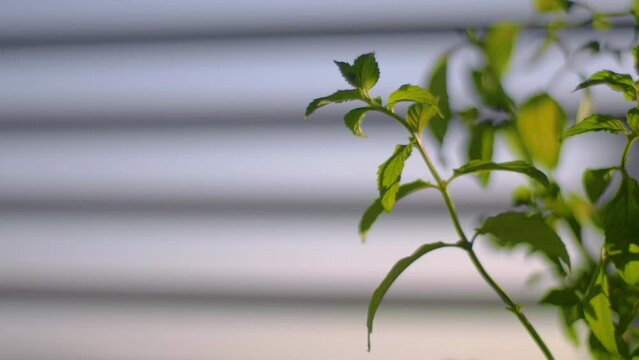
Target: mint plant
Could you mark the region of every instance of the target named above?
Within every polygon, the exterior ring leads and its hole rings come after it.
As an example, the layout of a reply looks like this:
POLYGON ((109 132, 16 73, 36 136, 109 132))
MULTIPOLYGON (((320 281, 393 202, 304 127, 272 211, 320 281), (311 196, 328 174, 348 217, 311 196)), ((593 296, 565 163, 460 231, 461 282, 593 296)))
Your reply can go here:
MULTIPOLYGON (((569 119, 561 104, 546 92, 536 93, 517 103, 503 84, 523 25, 511 23, 497 23, 482 31, 469 28, 463 45, 443 54, 434 66, 430 80, 424 87, 411 84, 402 85, 386 99, 373 96, 372 91, 379 79, 380 71, 373 53, 361 55, 351 63, 335 61, 340 73, 351 87, 314 100, 308 105, 305 115, 309 117, 320 108, 334 103, 358 102, 362 105, 345 113, 344 123, 355 136, 366 138, 361 125, 369 112, 379 112, 406 130, 409 139, 396 146, 389 158, 378 167, 377 176, 379 195, 365 211, 359 224, 359 234, 364 238, 380 215, 392 212, 397 201, 423 190, 439 192, 457 236, 453 241, 425 243, 393 266, 374 292, 369 303, 367 322, 369 351, 375 316, 387 292, 401 273, 425 255, 443 248, 455 248, 464 252, 481 276, 530 335, 547 360, 555 357, 522 309, 487 272, 474 249, 474 244, 488 236, 496 246, 507 249, 522 246, 545 259, 553 276, 559 285, 548 290, 539 303, 557 307, 566 332, 578 344, 580 326, 588 332, 586 345, 594 359, 639 359, 639 196, 639 183, 628 171, 632 145, 639 139, 639 82, 631 75, 602 70, 588 76, 577 73, 582 79, 574 91, 584 91, 585 95, 574 119, 569 119), (513 207, 502 213, 487 217, 473 230, 463 229, 449 188, 451 183, 462 176, 475 175, 481 185, 489 185, 491 173, 497 171, 516 172, 529 179, 528 184, 513 191, 513 207), (602 131, 625 137, 625 145, 617 163, 601 169, 583 169, 584 195, 567 193, 552 175, 560 161, 563 147, 575 136, 602 131), (448 59, 462 47, 471 48, 481 56, 483 63, 468 73, 475 104, 470 108, 452 109, 447 83, 448 59), (445 140, 449 123, 460 119, 469 136, 466 144, 466 162, 447 175, 436 167, 426 146, 438 148, 445 140), (591 86, 606 85, 629 102, 625 119, 592 112, 591 86), (431 180, 401 181, 404 164, 415 152, 423 161, 431 180), (600 252, 591 254, 584 244, 583 233, 586 226, 601 230, 600 252), (512 151, 512 161, 498 163, 493 161, 494 142, 500 138, 506 139, 512 151), (578 262, 570 257, 566 247, 569 242, 579 251, 578 262), (558 230, 561 225, 570 229, 569 236, 560 237, 558 230), (397 110, 397 104, 408 103, 406 111, 397 110), (432 134, 432 144, 423 136, 427 130, 432 134)), ((536 55, 542 58, 549 48, 557 47, 565 57, 567 71, 573 71, 569 65, 574 52, 587 51, 621 57, 632 52, 635 68, 639 70, 639 46, 635 46, 636 33, 627 49, 597 41, 590 41, 577 48, 565 43, 563 31, 573 28, 588 28, 604 32, 610 29, 617 18, 633 18, 639 32, 639 1, 633 1, 628 11, 602 12, 588 5, 566 0, 536 0, 533 5, 543 17, 544 39, 536 55)))

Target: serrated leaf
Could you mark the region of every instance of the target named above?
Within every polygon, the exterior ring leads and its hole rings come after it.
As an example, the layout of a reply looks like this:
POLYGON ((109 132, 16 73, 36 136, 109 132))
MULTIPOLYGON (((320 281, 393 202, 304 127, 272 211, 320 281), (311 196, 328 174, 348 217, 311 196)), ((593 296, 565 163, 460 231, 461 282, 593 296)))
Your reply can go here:
POLYGON ((544 173, 525 161, 520 161, 522 160, 501 163, 497 163, 481 160, 473 160, 461 167, 454 170, 454 174, 452 179, 465 174, 487 171, 508 171, 520 173, 528 176, 537 181, 547 188, 551 188, 550 182, 544 173))
POLYGON ((624 176, 615 197, 607 204, 604 221, 605 244, 609 256, 616 265, 618 269, 622 269, 627 262, 631 260, 630 244, 639 245, 639 185, 636 180, 628 176, 624 176))
POLYGON ((376 313, 386 293, 392 285, 401 274, 405 270, 421 257, 430 252, 441 248, 454 246, 454 245, 441 242, 437 242, 435 243, 425 244, 419 247, 414 253, 407 257, 400 259, 391 269, 374 292, 372 296, 369 304, 367 321, 368 337, 368 350, 370 351, 371 344, 370 340, 370 336, 373 330, 373 324, 376 313))
POLYGON ((345 125, 352 131, 354 135, 362 138, 366 138, 366 134, 362 131, 361 126, 366 113, 374 109, 367 107, 363 107, 361 108, 357 108, 350 111, 344 116, 345 125))
POLYGON ((398 102, 409 101, 426 104, 427 105, 437 106, 437 98, 429 91, 421 87, 414 85, 409 84, 405 84, 395 91, 390 95, 389 100, 387 107, 389 109, 393 109, 398 102))
POLYGON ((305 113, 305 117, 307 118, 315 112, 318 108, 334 103, 339 103, 348 101, 359 100, 363 100, 359 90, 339 90, 334 93, 328 96, 317 98, 312 101, 307 107, 305 113))
POLYGON ((480 71, 473 71, 471 75, 477 93, 480 97, 483 104, 491 108, 503 111, 510 111, 513 106, 514 102, 506 93, 499 79, 495 74, 494 71, 487 67, 480 71))
MULTIPOLYGON (((364 241, 369 230, 377 219, 384 211, 380 198, 378 198, 367 208, 362 217, 359 224, 359 233, 362 238, 362 241, 364 241)), ((431 188, 436 188, 435 184, 419 179, 418 180, 402 185, 399 188, 396 197, 396 202, 407 196, 422 189, 431 188)))
POLYGON ((639 134, 639 108, 631 108, 627 113, 627 122, 632 131, 638 134, 639 134))
POLYGON ((374 53, 368 53, 362 55, 355 59, 353 66, 345 62, 334 61, 346 81, 353 86, 368 91, 377 83, 380 74, 378 65, 376 61, 374 53))
POLYGON ((615 330, 612 320, 612 314, 609 296, 607 279, 605 273, 604 262, 595 273, 593 280, 589 286, 583 301, 584 315, 591 331, 605 349, 609 352, 613 354, 619 355, 616 339, 615 330))
POLYGON ((614 174, 614 168, 604 168, 600 169, 586 169, 583 174, 583 182, 586 193, 588 197, 592 203, 596 203, 607 188, 611 181, 614 174))
POLYGON ((570 266, 570 260, 565 246, 557 234, 545 221, 539 214, 534 214, 529 216, 523 213, 515 212, 511 211, 487 218, 482 225, 477 231, 480 234, 488 234, 493 235, 502 246, 509 247, 513 247, 522 244, 528 245, 532 252, 538 251, 542 253, 554 263, 559 264, 559 260, 563 261, 566 265, 570 266))
POLYGON ((517 118, 516 122, 518 131, 525 146, 534 159, 548 168, 552 169, 557 165, 561 149, 560 136, 565 126, 566 120, 566 116, 559 103, 546 93, 541 93, 527 100, 518 110, 517 118))
MULTIPOLYGON (((491 123, 483 122, 485 123, 476 124, 470 127, 470 138, 468 146, 467 156, 469 161, 475 160, 492 161, 494 144, 495 130, 491 123)), ((481 185, 485 186, 489 183, 490 176, 490 172, 483 172, 478 175, 481 185)))
POLYGON ((555 12, 566 11, 571 7, 572 3, 568 1, 564 0, 534 0, 534 6, 537 11, 541 13, 555 12))
POLYGON ((384 210, 388 212, 392 211, 394 206, 399 188, 401 177, 405 162, 412 152, 412 145, 397 145, 394 152, 389 159, 384 162, 378 169, 378 188, 380 195, 381 204, 384 210))
POLYGON ((616 119, 608 115, 594 114, 577 123, 563 133, 563 139, 573 136, 589 132, 605 131, 613 133, 622 133, 627 132, 622 120, 616 119))
POLYGON ((542 304, 552 305, 564 307, 569 306, 573 306, 579 303, 580 299, 576 294, 574 289, 566 288, 562 288, 560 289, 554 289, 547 293, 544 297, 540 302, 542 304))
POLYGON ((605 84, 613 90, 623 93, 624 97, 628 100, 633 101, 637 99, 637 93, 634 82, 629 74, 621 74, 607 70, 603 70, 595 73, 587 80, 579 84, 574 91, 601 84, 605 84))
POLYGON ((447 81, 448 58, 449 58, 448 54, 444 54, 437 62, 432 73, 429 84, 429 89, 433 95, 439 99, 438 105, 440 112, 440 114, 434 117, 430 123, 430 129, 433 134, 439 143, 441 145, 447 132, 449 122, 452 116, 449 101, 447 81))
POLYGON ((488 62, 499 79, 509 70, 512 55, 520 29, 520 25, 508 22, 497 23, 490 27, 483 42, 483 48, 488 62))
POLYGON ((408 109, 407 113, 406 120, 408 124, 415 132, 420 133, 424 130, 431 120, 436 116, 437 112, 437 108, 433 106, 421 103, 416 103, 411 105, 408 109))

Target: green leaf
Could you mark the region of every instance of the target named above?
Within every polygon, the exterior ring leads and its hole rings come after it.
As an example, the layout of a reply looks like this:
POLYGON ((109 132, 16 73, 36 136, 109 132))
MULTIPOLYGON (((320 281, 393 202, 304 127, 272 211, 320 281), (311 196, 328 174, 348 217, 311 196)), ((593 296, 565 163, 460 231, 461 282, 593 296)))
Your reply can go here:
POLYGON ((565 307, 566 306, 573 306, 579 303, 580 299, 576 294, 574 289, 566 288, 562 288, 560 289, 554 289, 547 293, 544 297, 540 302, 542 304, 552 305, 565 307))
POLYGON ((575 124, 582 121, 593 113, 593 107, 592 96, 591 92, 587 90, 581 100, 579 106, 576 116, 575 124))
POLYGON ((366 113, 369 111, 373 110, 373 108, 367 107, 363 107, 361 108, 357 108, 350 111, 344 116, 345 125, 352 131, 354 135, 362 138, 366 138, 366 134, 362 131, 361 126, 366 113))
POLYGON ((509 111, 514 106, 514 102, 506 93, 499 78, 495 74, 489 67, 487 67, 480 71, 472 71, 472 77, 473 83, 477 92, 481 99, 483 104, 494 109, 505 111, 509 111))
POLYGON ((600 169, 586 169, 583 174, 583 182, 586 193, 588 197, 592 203, 596 203, 607 188, 611 181, 614 174, 615 168, 604 168, 600 169))
POLYGON ((385 211, 390 212, 393 208, 396 201, 396 197, 400 186, 401 175, 406 161, 410 155, 412 150, 412 145, 397 145, 394 152, 389 159, 382 164, 378 169, 378 187, 382 206, 385 211))
POLYGON ((557 165, 561 148, 560 137, 566 122, 566 116, 559 103, 546 93, 541 93, 529 99, 519 108, 516 122, 519 133, 524 144, 534 159, 548 168, 552 169, 557 165))
MULTIPOLYGON (((359 234, 364 242, 368 232, 377 219, 384 211, 380 198, 378 198, 367 208, 362 217, 359 224, 359 234)), ((399 188, 396 197, 396 201, 397 201, 417 191, 428 188, 436 188, 435 184, 419 179, 418 180, 402 185, 399 188)))
MULTIPOLYGON (((492 161, 494 144, 495 130, 491 123, 485 122, 484 123, 476 124, 470 127, 470 138, 467 155, 469 161, 475 160, 492 161)), ((489 172, 483 172, 478 174, 481 185, 485 186, 489 183, 490 174, 489 172)))
POLYGON ((601 84, 605 84, 613 90, 615 91, 622 92, 624 96, 627 100, 633 101, 637 99, 637 93, 634 82, 629 74, 620 74, 607 70, 603 70, 595 73, 587 80, 581 83, 576 87, 575 91, 578 90, 601 84))
POLYGON ((569 10, 572 5, 572 2, 564 0, 534 0, 534 6, 537 11, 541 13, 557 12, 569 10))
POLYGON ((619 270, 622 269, 628 261, 632 259, 630 248, 630 244, 639 245, 639 186, 636 180, 628 176, 624 176, 615 197, 609 202, 606 208, 604 222, 605 242, 608 254, 619 270))
POLYGON ((533 205, 533 194, 529 187, 525 186, 519 186, 513 190, 512 195, 512 204, 515 206, 526 205, 528 206, 533 205))
POLYGON ((501 22, 493 25, 489 29, 483 43, 483 48, 488 62, 495 72, 498 78, 500 78, 509 70, 513 50, 521 27, 517 24, 508 22, 501 22))
POLYGON ((631 108, 627 113, 627 122, 632 131, 638 134, 639 134, 639 108, 631 108))
POLYGON ((433 106, 421 103, 416 103, 411 105, 408 109, 406 118, 407 122, 412 129, 418 133, 422 132, 437 113, 438 109, 433 106))
POLYGON ((385 295, 391 286, 400 275, 400 274, 421 257, 430 252, 441 248, 454 246, 456 245, 440 242, 425 244, 419 247, 414 253, 407 257, 400 259, 391 269, 374 292, 372 296, 369 304, 367 321, 368 335, 368 350, 370 351, 371 344, 370 340, 370 336, 373 330, 373 322, 377 311, 385 295))
POLYGON ((616 339, 615 330, 612 318, 611 304, 610 304, 607 279, 605 273, 604 263, 603 262, 596 272, 583 300, 583 305, 585 318, 592 332, 606 350, 613 354, 619 355, 616 339))
POLYGON ((315 99, 308 105, 306 109, 305 116, 307 118, 315 112, 319 108, 329 104, 357 100, 363 100, 359 90, 338 90, 338 91, 328 96, 315 99))
MULTIPOLYGON (((623 268, 619 269, 619 273, 622 278, 627 284, 635 287, 639 287, 639 260, 631 260, 626 263, 623 268)), ((637 256, 639 253, 639 245, 635 244, 630 244, 630 252, 631 256, 637 256)))
POLYGON ((460 111, 457 113, 460 118, 466 123, 472 124, 473 123, 480 117, 480 114, 478 109, 474 107, 470 107, 460 111))
POLYGON ((545 174, 530 164, 522 160, 501 163, 497 163, 481 160, 473 160, 461 167, 454 170, 454 174, 451 180, 462 175, 472 173, 486 171, 493 171, 497 170, 502 171, 508 171, 520 173, 528 176, 537 181, 550 190, 551 186, 550 183, 545 174))
MULTIPOLYGON (((634 61, 634 68, 636 73, 639 74, 639 44, 632 49, 632 53, 634 61)), ((639 4, 639 1, 637 1, 638 2, 639 4)))
POLYGON ((608 115, 594 114, 577 123, 563 133, 563 139, 573 136, 588 132, 605 131, 613 133, 625 133, 626 129, 622 120, 616 119, 608 115))
POLYGON ((559 260, 563 261, 566 265, 570 266, 570 259, 564 244, 556 233, 545 221, 539 214, 534 214, 529 216, 523 213, 515 212, 511 211, 487 218, 482 225, 477 231, 480 234, 492 234, 502 246, 509 247, 513 247, 521 244, 525 244, 530 246, 532 252, 537 251, 541 252, 554 263, 559 264, 559 260))
POLYGON ((389 102, 387 106, 388 109, 393 109, 395 105, 399 102, 406 101, 410 101, 418 103, 422 103, 428 105, 437 106, 437 98, 429 91, 421 87, 414 85, 409 84, 405 84, 391 94, 389 98, 389 102))
POLYGON ((345 62, 334 61, 338 67, 342 75, 348 83, 355 87, 368 91, 377 83, 380 73, 378 65, 376 61, 374 53, 367 53, 356 58, 352 66, 345 62))
POLYGON ((448 128, 448 124, 452 116, 452 112, 450 108, 447 83, 448 53, 446 53, 438 60, 433 70, 429 84, 429 89, 433 95, 439 99, 439 105, 440 115, 434 117, 430 123, 430 129, 439 143, 442 144, 448 128))
POLYGON ((595 12, 592 19, 592 26, 594 30, 601 31, 601 32, 610 30, 612 26, 612 24, 608 16, 600 12, 595 12))

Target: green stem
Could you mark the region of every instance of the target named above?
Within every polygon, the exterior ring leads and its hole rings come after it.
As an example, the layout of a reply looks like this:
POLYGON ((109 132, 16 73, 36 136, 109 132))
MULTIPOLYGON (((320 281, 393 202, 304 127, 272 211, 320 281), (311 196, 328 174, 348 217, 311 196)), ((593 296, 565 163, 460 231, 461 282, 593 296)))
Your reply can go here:
POLYGON ((472 243, 467 238, 460 223, 459 218, 452 199, 448 191, 446 182, 442 180, 427 152, 421 138, 417 133, 411 132, 416 140, 419 150, 431 174, 437 183, 456 230, 461 239, 459 246, 466 250, 473 264, 483 278, 498 295, 507 306, 508 309, 514 313, 528 332, 548 360, 554 360, 554 358, 546 345, 533 326, 521 310, 520 306, 514 303, 510 297, 505 292, 493 279, 487 272, 477 257, 472 247, 472 243))

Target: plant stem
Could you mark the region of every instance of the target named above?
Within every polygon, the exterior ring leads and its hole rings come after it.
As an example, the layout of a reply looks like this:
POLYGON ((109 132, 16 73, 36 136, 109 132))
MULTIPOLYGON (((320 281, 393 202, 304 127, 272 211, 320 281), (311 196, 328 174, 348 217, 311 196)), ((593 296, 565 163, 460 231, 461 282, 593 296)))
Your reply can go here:
POLYGON ((472 247, 472 243, 468 239, 460 223, 459 218, 452 199, 448 191, 446 182, 442 180, 427 152, 419 134, 412 133, 417 143, 419 151, 423 158, 431 174, 437 183, 456 230, 461 239, 459 246, 466 250, 473 264, 483 278, 498 295, 507 306, 508 309, 514 313, 528 332, 548 360, 554 360, 553 356, 548 348, 533 326, 521 310, 520 306, 514 303, 506 293, 494 280, 487 272, 477 257, 472 247))

